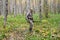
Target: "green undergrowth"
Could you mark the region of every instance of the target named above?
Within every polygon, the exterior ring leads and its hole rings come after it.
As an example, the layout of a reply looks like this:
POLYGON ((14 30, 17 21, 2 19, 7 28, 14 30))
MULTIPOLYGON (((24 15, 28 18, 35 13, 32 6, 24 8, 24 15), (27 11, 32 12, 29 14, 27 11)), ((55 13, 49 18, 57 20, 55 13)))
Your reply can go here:
MULTIPOLYGON (((55 35, 58 35, 60 33, 60 31, 59 31, 59 26, 60 26, 60 14, 51 14, 49 15, 49 18, 45 18, 41 20, 39 19, 39 14, 33 14, 33 18, 35 22, 34 22, 33 33, 32 34, 26 33, 25 35, 27 36, 25 36, 25 40, 53 40, 54 39, 54 40, 59 40, 59 38, 58 37, 55 37, 55 35), (51 36, 54 35, 54 37, 51 36)), ((7 36, 9 36, 10 33, 14 32, 14 31, 18 31, 21 32, 24 31, 25 29, 29 29, 29 24, 27 22, 25 18, 26 16, 25 15, 18 15, 15 17, 13 15, 8 15, 8 18, 7 18, 7 24, 5 29, 3 28, 4 17, 3 16, 0 16, 0 40, 1 40, 7 37, 7 36), (19 28, 21 28, 19 29, 19 28), (20 30, 21 29, 21 30, 20 30)), ((27 31, 27 32, 29 32, 27 31)))

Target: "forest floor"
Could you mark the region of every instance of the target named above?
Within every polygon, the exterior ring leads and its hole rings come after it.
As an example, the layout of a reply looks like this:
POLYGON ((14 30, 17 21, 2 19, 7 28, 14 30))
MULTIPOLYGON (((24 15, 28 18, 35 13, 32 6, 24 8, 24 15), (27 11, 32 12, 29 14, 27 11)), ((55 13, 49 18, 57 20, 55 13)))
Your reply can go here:
POLYGON ((3 16, 0 16, 0 40, 60 40, 60 14, 49 14, 49 18, 47 18, 43 17, 42 21, 40 21, 38 14, 34 14, 33 17, 35 22, 34 23, 33 31, 30 33, 29 30, 29 24, 27 23, 24 15, 18 15, 15 17, 12 15, 8 15, 6 28, 4 30, 3 26, 2 26, 4 21, 3 16))

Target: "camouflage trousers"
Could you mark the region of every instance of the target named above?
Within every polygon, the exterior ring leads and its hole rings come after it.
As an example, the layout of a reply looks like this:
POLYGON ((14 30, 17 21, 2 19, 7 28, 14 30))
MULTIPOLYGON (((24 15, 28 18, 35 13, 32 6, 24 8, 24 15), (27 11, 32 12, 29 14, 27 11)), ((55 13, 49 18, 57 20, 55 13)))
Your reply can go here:
POLYGON ((32 31, 33 25, 33 20, 29 19, 27 19, 27 21, 30 25, 30 26, 29 30, 32 31))

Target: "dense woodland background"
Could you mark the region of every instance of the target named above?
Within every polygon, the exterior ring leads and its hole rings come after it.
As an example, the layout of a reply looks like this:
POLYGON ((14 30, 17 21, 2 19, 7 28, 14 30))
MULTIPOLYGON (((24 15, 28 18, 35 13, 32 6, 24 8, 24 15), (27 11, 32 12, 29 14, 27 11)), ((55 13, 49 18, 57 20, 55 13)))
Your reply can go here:
POLYGON ((60 40, 60 0, 0 0, 0 40, 60 40), (29 29, 30 25, 29 27, 30 24, 27 22, 26 17, 28 13, 29 15, 30 10, 31 8, 33 12, 32 15, 33 13, 33 19, 34 21, 33 24, 34 22, 33 26, 33 30, 30 34, 29 29))
MULTIPOLYGON (((8 13, 10 14, 13 13, 20 14, 25 13, 27 5, 27 0, 8 0, 8 11, 9 9, 8 13)), ((55 13, 59 13, 60 12, 59 8, 60 10, 60 0, 47 0, 47 3, 48 8, 49 12, 55 13)), ((41 0, 30 0, 30 7, 36 12, 40 11, 39 10, 39 7, 40 3, 42 7, 43 6, 42 10, 43 9, 44 10, 44 4, 47 4, 43 2, 45 2, 46 1, 42 0, 41 3, 39 1, 41 0)), ((5 4, 5 0, 0 0, 0 9, 1 13, 0 14, 4 14, 5 4)))

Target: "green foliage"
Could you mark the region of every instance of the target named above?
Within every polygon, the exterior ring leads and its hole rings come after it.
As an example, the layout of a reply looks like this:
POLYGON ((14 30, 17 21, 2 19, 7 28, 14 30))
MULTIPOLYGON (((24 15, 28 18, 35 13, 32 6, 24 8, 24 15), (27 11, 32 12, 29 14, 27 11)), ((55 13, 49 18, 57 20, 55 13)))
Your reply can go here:
POLYGON ((0 34, 0 40, 1 40, 6 37, 5 34, 1 33, 3 34, 0 34))
MULTIPOLYGON (((28 40, 52 40, 53 39, 52 36, 55 32, 56 34, 56 32, 59 34, 60 32, 58 32, 56 31, 60 31, 58 30, 57 30, 60 24, 60 14, 49 14, 50 17, 46 19, 45 17, 40 23, 39 15, 37 14, 33 14, 34 21, 38 21, 36 22, 34 22, 33 33, 31 34, 30 35, 27 30, 27 34, 26 32, 25 36, 26 34, 25 39, 28 40)), ((0 38, 1 40, 7 36, 9 36, 9 34, 15 32, 15 31, 19 33, 15 35, 21 34, 19 32, 23 33, 21 32, 25 31, 25 29, 29 28, 29 24, 26 22, 25 15, 18 15, 15 17, 12 15, 8 15, 7 21, 7 25, 5 29, 3 27, 3 20, 4 22, 3 16, 0 16, 0 38), (6 34, 7 34, 7 35, 6 36, 6 34)), ((57 36, 56 39, 58 39, 57 36)), ((55 38, 54 37, 54 39, 55 39, 55 38)))

